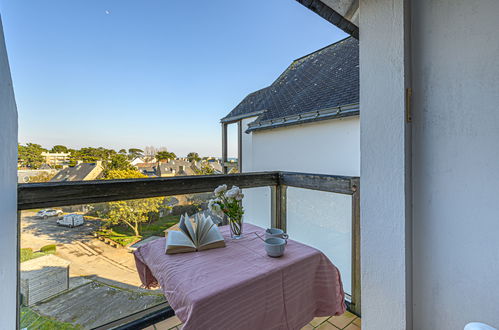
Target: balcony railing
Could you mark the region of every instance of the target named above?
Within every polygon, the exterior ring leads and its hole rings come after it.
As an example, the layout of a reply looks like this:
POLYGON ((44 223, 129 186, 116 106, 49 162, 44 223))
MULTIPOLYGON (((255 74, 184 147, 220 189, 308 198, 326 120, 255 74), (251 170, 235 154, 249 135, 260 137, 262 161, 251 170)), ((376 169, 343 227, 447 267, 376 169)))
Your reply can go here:
MULTIPOLYGON (((75 182, 56 182, 25 184, 20 184, 18 188, 18 211, 33 209, 128 200, 144 198, 208 192, 212 191, 221 184, 234 185, 244 188, 271 187, 271 225, 286 230, 287 224, 287 187, 293 187, 340 194, 351 195, 351 236, 351 294, 348 306, 353 313, 360 315, 360 211, 359 203, 360 183, 359 177, 340 176, 276 171, 271 172, 246 173, 223 175, 195 176, 164 178, 89 181, 75 182)), ((102 328, 137 329, 156 323, 173 315, 173 310, 165 305, 140 312, 102 326, 102 328)))

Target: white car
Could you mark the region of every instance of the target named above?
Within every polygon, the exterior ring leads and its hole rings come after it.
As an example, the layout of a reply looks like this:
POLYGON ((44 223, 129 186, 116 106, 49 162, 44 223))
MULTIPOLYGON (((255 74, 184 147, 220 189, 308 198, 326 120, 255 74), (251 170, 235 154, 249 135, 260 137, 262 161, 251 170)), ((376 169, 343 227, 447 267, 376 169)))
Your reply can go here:
POLYGON ((84 224, 84 219, 83 215, 79 214, 67 214, 62 217, 61 217, 57 220, 57 224, 61 226, 66 226, 72 228, 79 226, 84 224))
POLYGON ((63 211, 62 210, 50 209, 45 209, 38 211, 35 216, 37 218, 43 218, 45 219, 49 217, 57 216, 62 215, 63 211))

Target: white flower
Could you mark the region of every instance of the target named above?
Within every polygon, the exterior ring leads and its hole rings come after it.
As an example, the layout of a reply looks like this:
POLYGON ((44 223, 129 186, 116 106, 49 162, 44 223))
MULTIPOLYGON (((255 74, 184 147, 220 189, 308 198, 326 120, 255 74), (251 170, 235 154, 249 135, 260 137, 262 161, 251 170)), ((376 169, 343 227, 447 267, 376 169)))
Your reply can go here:
POLYGON ((226 191, 227 189, 227 185, 225 184, 218 186, 214 191, 215 194, 218 195, 226 191))
POLYGON ((225 193, 225 196, 228 198, 237 198, 235 197, 241 194, 241 190, 236 186, 233 186, 230 190, 225 193))
POLYGON ((240 201, 244 198, 244 194, 241 193, 239 194, 234 198, 239 201, 240 201))

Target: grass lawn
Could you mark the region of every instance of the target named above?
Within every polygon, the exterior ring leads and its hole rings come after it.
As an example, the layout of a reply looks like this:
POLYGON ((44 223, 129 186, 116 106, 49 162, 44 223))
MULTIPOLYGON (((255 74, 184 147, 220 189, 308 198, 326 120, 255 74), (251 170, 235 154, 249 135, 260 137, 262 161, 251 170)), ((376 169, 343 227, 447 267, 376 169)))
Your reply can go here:
POLYGON ((21 307, 20 324, 20 329, 25 328, 29 330, 54 330, 52 329, 64 330, 83 329, 83 327, 73 325, 69 323, 61 322, 49 317, 42 316, 33 310, 28 307, 21 307))
POLYGON ((55 253, 55 249, 52 251, 40 252, 42 251, 33 252, 32 249, 28 248, 23 248, 21 249, 20 250, 20 262, 24 262, 33 259, 50 254, 54 254, 55 253))
POLYGON ((150 223, 141 223, 139 231, 141 233, 141 237, 134 236, 134 232, 129 226, 123 225, 115 225, 110 228, 106 230, 100 231, 98 233, 114 241, 123 246, 125 246, 134 242, 141 238, 145 239, 152 236, 162 236, 164 235, 163 231, 168 228, 178 223, 180 216, 167 215, 162 217, 158 220, 150 223))

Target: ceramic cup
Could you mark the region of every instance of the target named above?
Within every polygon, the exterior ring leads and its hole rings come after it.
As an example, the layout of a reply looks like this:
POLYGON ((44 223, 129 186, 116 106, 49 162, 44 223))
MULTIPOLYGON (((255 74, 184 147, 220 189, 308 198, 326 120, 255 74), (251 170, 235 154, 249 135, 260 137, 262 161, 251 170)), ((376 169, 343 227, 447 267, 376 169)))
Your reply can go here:
POLYGON ((264 244, 267 255, 271 257, 279 257, 283 255, 285 249, 286 243, 284 239, 276 237, 272 237, 266 239, 264 244))
POLYGON ((289 236, 283 230, 276 228, 270 228, 265 230, 265 237, 266 239, 271 238, 281 238, 285 240, 287 240, 289 236))

